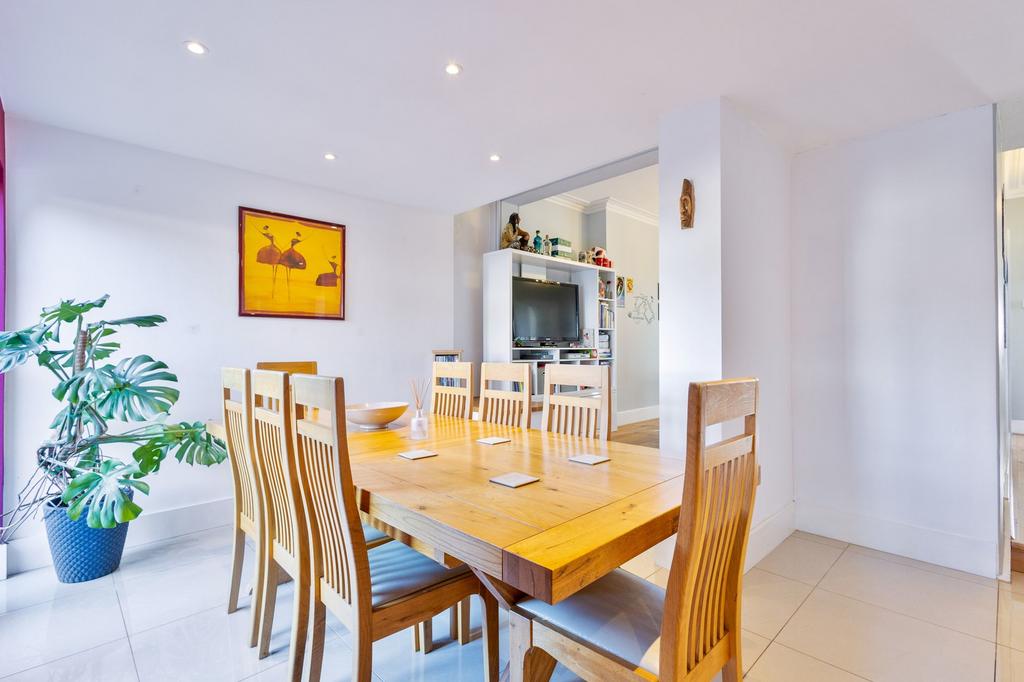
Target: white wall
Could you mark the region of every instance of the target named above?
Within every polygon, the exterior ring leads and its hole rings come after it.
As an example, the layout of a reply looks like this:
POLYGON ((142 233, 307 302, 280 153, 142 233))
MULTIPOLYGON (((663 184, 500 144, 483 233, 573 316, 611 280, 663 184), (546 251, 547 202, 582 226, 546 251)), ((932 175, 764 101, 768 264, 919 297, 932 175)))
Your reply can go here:
POLYGON ((994 576, 997 568, 999 495, 997 475, 996 294, 992 107, 985 106, 917 123, 874 136, 798 155, 794 161, 792 234, 793 438, 798 528, 978 574, 994 576))
MULTIPOLYGON (((762 131, 727 102, 722 109, 722 319, 723 377, 757 376, 759 382, 758 455, 762 476, 755 505, 750 555, 766 554, 790 534, 794 526, 794 502, 791 405, 790 250, 790 201, 791 155, 784 147, 762 131)), ((698 199, 697 210, 703 210, 698 199)))
MULTIPOLYGON (((478 364, 483 361, 483 310, 482 287, 482 255, 497 248, 494 240, 497 211, 497 203, 491 203, 454 216, 453 253, 453 347, 463 350, 463 360, 478 364)), ((479 376, 478 371, 474 376, 478 392, 479 376)))
POLYGON ((1006 246, 1009 263, 1010 282, 1008 286, 1007 323, 1008 356, 1010 376, 1010 398, 1011 418, 1017 423, 1016 430, 1024 431, 1024 198, 1007 199, 1004 208, 1005 233, 1008 237, 1006 246))
MULTIPOLYGON (((316 359, 323 373, 344 375, 348 401, 409 399, 409 378, 428 376, 431 347, 449 347, 453 341, 453 216, 374 202, 28 122, 8 119, 8 318, 10 326, 32 324, 40 308, 62 297, 93 297, 109 292, 108 316, 161 312, 170 320, 163 328, 125 332, 122 339, 126 353, 146 352, 167 362, 180 378, 182 397, 172 415, 183 420, 218 417, 218 369, 225 365, 252 366, 257 360, 316 359), (237 317, 237 208, 239 204, 346 224, 347 297, 345 322, 237 317)), ((146 512, 129 533, 129 542, 228 522, 229 466, 194 471, 170 461, 153 480, 152 494, 141 502, 146 512)), ((7 383, 7 500, 32 470, 34 453, 57 406, 49 392, 53 382, 36 366, 17 368, 7 383)), ((35 523, 11 546, 11 568, 14 572, 49 560, 35 523)))
POLYGON ((531 246, 536 231, 540 229, 540 235, 542 239, 546 236, 565 238, 571 241, 573 250, 578 251, 582 242, 583 214, 575 209, 545 199, 539 201, 521 205, 518 209, 521 221, 520 227, 529 233, 531 241, 531 246))
POLYGON ((634 292, 626 295, 626 308, 616 308, 616 340, 618 347, 615 351, 617 370, 616 408, 619 425, 658 417, 659 388, 659 371, 658 320, 651 323, 630 319, 626 314, 632 310, 635 296, 643 294, 656 297, 659 273, 658 227, 614 211, 602 211, 606 218, 605 235, 607 252, 614 262, 617 276, 632 277, 634 281, 634 292))

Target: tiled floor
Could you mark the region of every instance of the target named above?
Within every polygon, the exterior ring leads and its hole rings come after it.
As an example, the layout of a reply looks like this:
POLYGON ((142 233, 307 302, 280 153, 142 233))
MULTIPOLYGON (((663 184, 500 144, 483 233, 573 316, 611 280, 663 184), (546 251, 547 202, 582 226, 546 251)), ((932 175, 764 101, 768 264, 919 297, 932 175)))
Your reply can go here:
MULTIPOLYGON (((1009 585, 879 552, 797 532, 747 574, 744 587, 743 642, 746 679, 761 682, 938 681, 1024 681, 1024 573, 1009 585)), ((49 569, 22 574, 0 583, 0 676, 5 680, 250 680, 263 682, 286 679, 291 585, 282 586, 271 656, 260 662, 246 644, 249 614, 248 604, 230 617, 225 612, 230 543, 228 529, 220 528, 128 551, 117 574, 81 585, 59 585, 49 569)), ((479 638, 463 648, 447 639, 446 614, 436 620, 434 630, 438 648, 428 655, 412 653, 410 632, 399 633, 374 645, 374 670, 377 681, 442 680, 482 680, 482 656, 479 638)), ((334 621, 329 635, 325 680, 350 680, 351 655, 346 629, 334 621)), ((654 582, 665 583, 666 571, 638 562, 630 567, 654 582)), ((559 682, 577 679, 562 668, 553 678, 559 682)), ((502 618, 502 652, 507 652, 506 623, 502 618)))

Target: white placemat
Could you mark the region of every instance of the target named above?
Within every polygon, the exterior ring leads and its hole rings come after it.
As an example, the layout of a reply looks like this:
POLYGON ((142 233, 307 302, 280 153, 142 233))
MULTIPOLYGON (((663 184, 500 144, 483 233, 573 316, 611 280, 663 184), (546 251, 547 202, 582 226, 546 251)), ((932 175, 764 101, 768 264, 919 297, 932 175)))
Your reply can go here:
POLYGON ((437 456, 438 452, 422 449, 401 452, 398 456, 406 459, 413 460, 437 456))
POLYGON ((537 477, 515 472, 511 472, 491 478, 490 482, 512 488, 516 488, 541 480, 537 477))

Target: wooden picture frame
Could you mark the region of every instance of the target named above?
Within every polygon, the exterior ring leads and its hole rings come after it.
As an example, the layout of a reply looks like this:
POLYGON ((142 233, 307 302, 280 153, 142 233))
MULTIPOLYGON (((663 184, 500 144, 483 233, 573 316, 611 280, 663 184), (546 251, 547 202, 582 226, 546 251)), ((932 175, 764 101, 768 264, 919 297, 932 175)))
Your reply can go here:
POLYGON ((248 207, 238 206, 238 315, 244 317, 270 317, 337 320, 345 320, 346 253, 344 225, 248 207))

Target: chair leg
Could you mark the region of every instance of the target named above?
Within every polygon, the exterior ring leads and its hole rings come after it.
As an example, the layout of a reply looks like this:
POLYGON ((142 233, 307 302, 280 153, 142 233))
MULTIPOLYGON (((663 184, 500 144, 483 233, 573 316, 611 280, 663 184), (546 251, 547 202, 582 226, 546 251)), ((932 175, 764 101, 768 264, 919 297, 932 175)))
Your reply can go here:
POLYGON ((482 616, 483 630, 482 635, 486 682, 499 682, 499 633, 498 614, 499 608, 496 598, 483 586, 480 593, 483 610, 482 616))
POLYGON ((292 679, 299 682, 302 678, 304 657, 307 640, 309 621, 310 593, 310 574, 304 570, 296 580, 289 659, 292 672, 292 679))
POLYGON ((263 603, 261 610, 258 640, 258 659, 266 658, 269 654, 269 650, 274 614, 276 606, 280 569, 277 564, 272 558, 268 558, 266 569, 264 573, 264 582, 262 590, 263 595, 262 599, 263 603))
POLYGON ((326 608, 322 602, 314 597, 317 601, 312 607, 311 645, 309 655, 309 667, 308 682, 319 682, 322 673, 326 631, 326 608))
POLYGON ((739 656, 737 655, 727 661, 721 672, 722 674, 722 682, 739 682, 742 678, 742 674, 740 671, 741 662, 739 656))
POLYGON ((542 649, 533 646, 532 633, 532 622, 527 618, 515 612, 510 612, 510 682, 547 682, 550 678, 556 665, 555 659, 542 649))
POLYGON ((245 533, 236 525, 234 529, 233 546, 233 557, 227 611, 230 614, 237 611, 245 546, 245 533))
POLYGON ((433 650, 434 646, 432 628, 432 619, 429 618, 417 624, 417 635, 416 639, 423 653, 428 654, 433 650))
POLYGON ((419 625, 418 623, 411 628, 413 633, 413 651, 418 653, 421 649, 421 634, 419 625))
POLYGON ((367 632, 361 636, 356 626, 351 632, 351 643, 353 654, 353 671, 352 682, 371 682, 372 674, 372 640, 367 632))
POLYGON ((454 641, 456 638, 460 645, 465 645, 471 641, 471 601, 469 597, 461 600, 457 607, 452 608, 451 636, 454 641))
POLYGON ((264 597, 266 586, 267 561, 265 547, 260 539, 257 544, 257 554, 255 562, 255 574, 250 608, 252 612, 251 623, 251 629, 249 647, 257 646, 261 624, 262 615, 264 608, 264 597))

